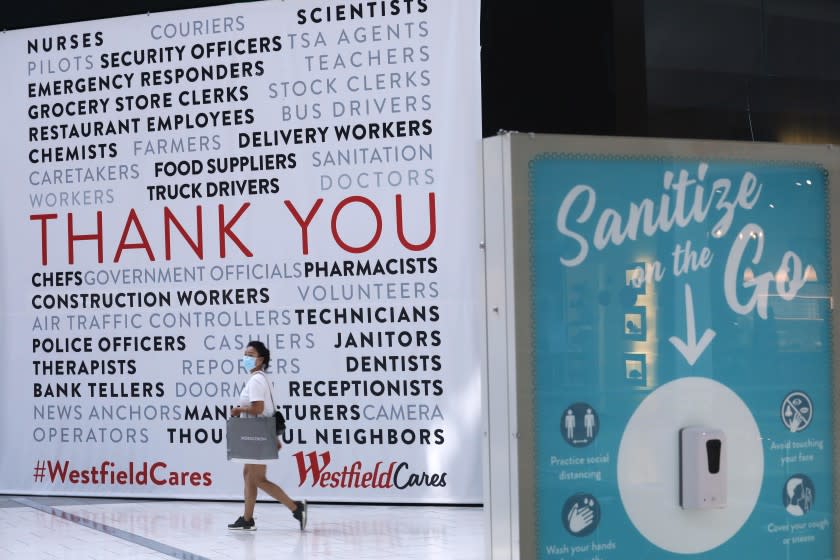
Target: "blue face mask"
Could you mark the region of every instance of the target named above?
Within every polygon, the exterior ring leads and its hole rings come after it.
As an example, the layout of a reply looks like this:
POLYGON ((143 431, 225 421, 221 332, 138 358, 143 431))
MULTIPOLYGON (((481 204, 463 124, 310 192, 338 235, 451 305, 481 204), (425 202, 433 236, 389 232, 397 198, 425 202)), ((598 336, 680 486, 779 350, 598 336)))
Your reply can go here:
POLYGON ((251 372, 256 366, 256 358, 252 356, 242 356, 242 364, 246 371, 251 372))

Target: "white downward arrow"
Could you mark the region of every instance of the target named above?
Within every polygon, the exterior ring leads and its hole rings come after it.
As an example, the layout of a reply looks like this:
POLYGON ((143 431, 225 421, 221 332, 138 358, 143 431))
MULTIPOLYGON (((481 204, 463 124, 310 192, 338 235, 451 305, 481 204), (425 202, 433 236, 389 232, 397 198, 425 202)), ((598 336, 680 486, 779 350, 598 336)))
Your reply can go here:
POLYGON ((715 331, 707 328, 698 342, 697 342, 692 292, 690 285, 686 284, 685 288, 686 310, 687 332, 686 342, 684 342, 676 336, 672 336, 668 339, 684 357, 692 367, 716 335, 715 331))

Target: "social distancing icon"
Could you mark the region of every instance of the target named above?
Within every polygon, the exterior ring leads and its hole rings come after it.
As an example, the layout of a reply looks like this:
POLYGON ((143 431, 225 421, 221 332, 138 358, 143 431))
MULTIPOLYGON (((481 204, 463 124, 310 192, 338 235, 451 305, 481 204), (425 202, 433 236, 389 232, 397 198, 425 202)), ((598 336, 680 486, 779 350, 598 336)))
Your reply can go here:
POLYGON ((583 447, 588 445, 596 438, 599 428, 599 423, 598 416, 594 408, 590 404, 580 402, 571 405, 565 409, 562 421, 562 433, 565 440, 571 445, 575 447, 583 447))

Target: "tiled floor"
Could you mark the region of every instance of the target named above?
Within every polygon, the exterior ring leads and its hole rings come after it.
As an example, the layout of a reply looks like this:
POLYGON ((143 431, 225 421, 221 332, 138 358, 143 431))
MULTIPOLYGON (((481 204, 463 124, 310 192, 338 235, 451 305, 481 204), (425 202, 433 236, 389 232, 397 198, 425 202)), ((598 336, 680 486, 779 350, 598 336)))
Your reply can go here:
POLYGON ((275 559, 279 558, 349 560, 480 560, 484 558, 483 515, 481 508, 410 506, 311 505, 307 530, 301 533, 297 524, 286 509, 275 503, 259 502, 256 511, 257 532, 229 531, 225 526, 241 514, 241 504, 232 502, 136 501, 0 496, 0 558, 31 559, 195 559, 275 559))

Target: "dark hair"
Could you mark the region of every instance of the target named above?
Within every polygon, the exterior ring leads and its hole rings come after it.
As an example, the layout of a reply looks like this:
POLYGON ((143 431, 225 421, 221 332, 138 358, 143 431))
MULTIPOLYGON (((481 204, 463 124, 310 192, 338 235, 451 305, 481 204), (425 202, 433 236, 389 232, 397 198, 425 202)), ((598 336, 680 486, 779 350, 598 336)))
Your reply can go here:
POLYGON ((262 370, 266 370, 270 361, 270 352, 263 342, 257 340, 253 340, 248 342, 247 347, 252 347, 257 353, 259 357, 263 358, 262 370))

